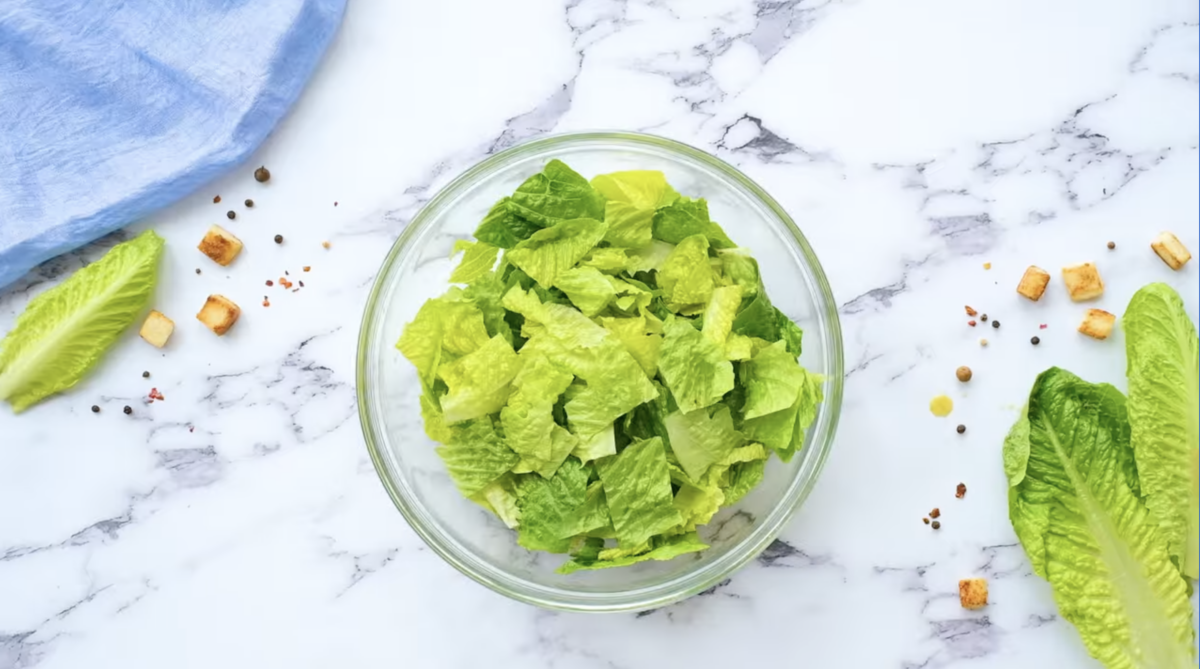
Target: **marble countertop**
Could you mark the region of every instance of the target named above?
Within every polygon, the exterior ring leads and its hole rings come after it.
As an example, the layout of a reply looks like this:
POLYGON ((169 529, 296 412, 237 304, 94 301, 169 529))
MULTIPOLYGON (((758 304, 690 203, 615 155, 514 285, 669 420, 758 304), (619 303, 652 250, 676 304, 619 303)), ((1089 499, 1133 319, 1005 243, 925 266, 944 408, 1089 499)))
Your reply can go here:
POLYGON ((856 0, 620 0, 412 2, 354 0, 329 55, 296 108, 251 164, 123 234, 46 264, 0 296, 0 331, 6 330, 29 299, 128 235, 150 226, 169 240, 157 302, 180 326, 162 353, 129 334, 83 384, 17 417, 0 409, 0 668, 125 667, 505 667, 569 669, 746 666, 889 668, 1094 667, 1070 625, 1057 616, 1048 585, 1032 574, 1007 520, 1000 444, 1037 372, 1053 364, 1123 386, 1123 340, 1091 341, 1074 331, 1085 307, 1067 301, 1057 276, 1041 303, 1025 302, 1013 290, 1024 268, 1096 261, 1109 288, 1098 306, 1117 313, 1144 282, 1168 281, 1197 316, 1197 265, 1172 273, 1147 247, 1159 230, 1172 230, 1197 253, 1200 11, 1194 2, 1098 0, 856 0), (372 469, 360 434, 354 392, 356 328, 376 268, 404 225, 441 184, 489 153, 543 133, 595 128, 644 130, 688 142, 735 164, 773 193, 797 220, 822 260, 839 303, 846 346, 846 398, 834 451, 812 496, 770 550, 712 590, 676 605, 635 615, 585 616, 542 611, 508 600, 463 577, 426 548, 395 511, 372 469), (229 336, 217 340, 190 317, 211 291, 240 301, 246 313, 229 336), (248 245, 234 266, 219 269, 194 249, 206 226, 226 222, 248 245), (979 612, 959 608, 956 581, 973 575, 990 579, 991 604, 979 612), (1001 329, 967 327, 963 304, 1003 321, 1001 329), (958 403, 951 418, 935 419, 926 404, 941 392, 958 403), (306 287, 294 293, 263 286, 286 270, 306 287), (223 212, 250 196, 257 204, 230 224, 223 212), (944 527, 935 533, 920 519, 939 506, 944 527), (274 174, 265 187, 250 178, 259 163, 274 174), (959 364, 975 369, 969 385, 953 378, 959 364), (152 386, 166 401, 142 403, 152 386))

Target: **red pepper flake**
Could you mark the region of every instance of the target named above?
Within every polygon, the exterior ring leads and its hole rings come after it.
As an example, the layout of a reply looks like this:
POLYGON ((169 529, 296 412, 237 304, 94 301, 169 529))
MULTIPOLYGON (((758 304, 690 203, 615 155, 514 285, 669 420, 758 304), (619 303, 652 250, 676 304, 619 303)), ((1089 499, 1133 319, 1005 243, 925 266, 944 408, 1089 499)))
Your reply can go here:
POLYGON ((268 279, 265 283, 266 286, 270 287, 274 285, 274 283, 273 281, 268 279))
POLYGON ((978 313, 975 309, 968 305, 965 308, 966 314, 969 316, 976 316, 978 313))
POLYGON ((956 498, 961 499, 965 496, 967 489, 964 483, 958 483, 956 490, 956 495, 955 493, 956 498))
POLYGON ((977 324, 975 320, 970 320, 969 322, 968 320, 968 325, 971 327, 975 327, 977 324))
POLYGON ((939 508, 935 508, 930 511, 929 517, 936 519, 940 517, 941 513, 939 508))
POLYGON ((221 197, 220 195, 216 195, 213 199, 213 203, 216 204, 221 202, 221 197))
POLYGON ((161 401, 165 399, 163 395, 159 392, 157 388, 152 388, 149 393, 149 397, 151 401, 156 400, 161 401))
POLYGON ((264 296, 264 298, 262 302, 262 306, 264 307, 268 307, 271 305, 267 296, 264 296))
POLYGON ((303 268, 302 268, 304 272, 310 272, 311 268, 311 266, 303 266, 303 268))
POLYGON ((1040 324, 1039 327, 1039 329, 1047 329, 1048 325, 1046 324, 1040 324))

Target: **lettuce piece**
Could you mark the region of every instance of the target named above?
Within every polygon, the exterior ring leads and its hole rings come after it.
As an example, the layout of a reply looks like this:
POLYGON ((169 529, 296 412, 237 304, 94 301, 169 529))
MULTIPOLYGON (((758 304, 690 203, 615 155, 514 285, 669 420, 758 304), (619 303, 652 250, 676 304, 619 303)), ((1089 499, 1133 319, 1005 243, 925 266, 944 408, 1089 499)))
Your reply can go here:
POLYGON ((673 502, 682 519, 682 530, 687 531, 694 531, 697 526, 707 524, 725 503, 725 493, 719 486, 703 487, 685 483, 680 486, 674 497, 673 502))
POLYGON ((479 492, 470 498, 492 512, 510 529, 516 529, 520 522, 520 512, 515 487, 515 481, 511 474, 506 474, 488 484, 479 492))
POLYGON ((465 422, 452 428, 450 440, 446 445, 437 447, 436 451, 445 463, 450 476, 461 493, 467 497, 472 497, 482 492, 490 484, 505 475, 519 460, 519 456, 508 448, 501 437, 497 434, 490 418, 486 417, 465 422))
POLYGON ((778 314, 764 291, 760 291, 754 299, 747 301, 743 300, 743 307, 734 320, 731 331, 744 336, 756 338, 771 342, 779 341, 780 337, 778 314))
POLYGON ((610 424, 606 428, 586 439, 580 439, 571 454, 578 458, 585 463, 605 457, 616 453, 615 433, 614 426, 610 424))
POLYGON ((585 316, 592 317, 604 310, 616 298, 616 291, 609 278, 593 267, 575 267, 559 274, 554 286, 566 293, 570 300, 585 316))
POLYGON ((732 365, 726 358, 723 348, 682 319, 677 319, 665 325, 665 336, 659 361, 659 370, 682 413, 688 413, 716 403, 735 386, 732 365))
POLYGON ((806 378, 806 371, 798 365, 794 357, 788 352, 785 342, 779 341, 756 353, 753 358, 740 366, 739 373, 741 384, 745 389, 745 403, 743 407, 743 415, 745 419, 751 419, 787 409, 793 404, 806 378))
POLYGON ((757 261, 745 254, 744 249, 733 249, 719 252, 718 256, 721 263, 721 272, 726 281, 732 285, 736 285, 742 287, 742 297, 748 303, 761 292, 761 278, 757 261))
POLYGON ((582 535, 610 526, 611 522, 602 483, 597 479, 588 484, 584 502, 567 525, 566 529, 572 537, 582 535))
POLYGON ((739 501, 762 481, 765 474, 766 458, 744 462, 740 462, 731 466, 726 475, 726 486, 722 489, 725 497, 723 504, 727 506, 735 504, 739 501))
POLYGON ((483 314, 473 302, 464 299, 464 293, 459 289, 453 288, 443 296, 427 300, 418 311, 413 321, 406 325, 396 346, 417 370, 419 376, 426 385, 432 384, 443 358, 444 351, 458 357, 473 352, 488 342, 491 337, 484 323, 483 314))
POLYGON ((614 528, 620 543, 639 544, 681 523, 682 519, 674 505, 665 451, 661 439, 656 438, 628 444, 619 454, 597 462, 597 471, 603 486, 614 528))
POLYGON ((681 311, 690 306, 707 304, 713 294, 714 284, 714 275, 707 255, 708 241, 701 235, 693 235, 682 240, 670 253, 657 273, 659 286, 668 305, 673 311, 681 311))
POLYGON ((493 270, 500 249, 484 242, 474 242, 463 240, 455 241, 454 250, 454 255, 462 252, 463 256, 459 264, 451 275, 449 282, 468 284, 493 270))
POLYGON ((780 336, 780 341, 783 341, 786 345, 787 350, 794 358, 798 358, 802 352, 802 347, 803 331, 789 318, 776 308, 775 309, 776 320, 780 336))
POLYGON ((709 216, 707 202, 703 199, 681 198, 669 206, 661 209, 655 214, 652 227, 653 238, 669 243, 680 244, 685 239, 694 235, 701 235, 706 238, 710 246, 716 249, 729 249, 737 247, 726 235, 719 225, 712 221, 709 216))
POLYGON ((1192 579, 1198 579, 1198 551, 1200 515, 1200 340, 1178 294, 1166 284, 1154 283, 1141 288, 1132 298, 1122 319, 1127 354, 1128 406, 1132 445, 1135 453, 1141 491, 1151 512, 1161 529, 1171 555, 1176 559, 1183 574, 1192 579))
POLYGON ((513 330, 506 318, 507 313, 502 304, 502 299, 506 289, 505 285, 496 272, 488 272, 475 278, 472 282, 463 292, 463 297, 479 308, 485 327, 486 334, 488 338, 500 335, 513 346, 517 343, 514 337, 513 330))
POLYGON ((663 342, 663 336, 650 331, 650 326, 644 316, 629 318, 602 317, 600 321, 603 327, 614 334, 638 363, 649 378, 653 378, 657 374, 658 362, 663 342))
POLYGON ((656 240, 651 242, 649 246, 630 251, 626 269, 631 273, 644 272, 661 269, 675 246, 656 240))
POLYGON ((605 224, 598 220, 582 218, 564 221, 552 227, 540 230, 506 253, 505 259, 526 273, 544 288, 549 288, 555 284, 559 277, 577 264, 602 238, 606 229, 605 224))
POLYGON ((694 411, 688 414, 676 413, 668 415, 664 422, 670 438, 671 451, 691 480, 699 482, 711 465, 722 461, 731 454, 734 448, 742 444, 744 439, 734 428, 729 408, 721 405, 710 417, 707 411, 694 411))
POLYGON ((609 200, 606 204, 604 219, 608 227, 603 240, 612 246, 620 248, 640 249, 648 247, 653 240, 651 232, 651 226, 655 211, 651 209, 639 209, 631 204, 609 200))
POLYGON ((703 321, 702 332, 716 343, 723 346, 731 332, 734 319, 739 309, 742 299, 740 286, 732 285, 714 289, 712 295, 703 315, 703 321))
POLYGON ((541 172, 532 176, 522 183, 508 201, 509 209, 518 216, 543 228, 548 228, 573 219, 584 219, 603 220, 605 213, 605 197, 595 190, 587 180, 558 160, 551 160, 541 172))
POLYGON ((440 401, 445 421, 450 424, 494 413, 501 410, 508 400, 512 381, 520 370, 522 361, 502 336, 495 336, 475 351, 452 362, 442 364, 438 370, 438 375, 446 384, 450 391, 440 401))
POLYGON ((428 393, 423 393, 419 399, 425 434, 433 441, 444 444, 448 443, 452 435, 451 428, 446 422, 437 401, 428 393))
POLYGON ((817 406, 823 400, 822 377, 803 370, 803 381, 793 404, 785 409, 743 421, 742 430, 747 439, 758 442, 772 449, 784 462, 788 462, 795 453, 803 445, 805 431, 815 418, 817 406))
POLYGON ((1009 516, 1036 573, 1050 582, 1060 613, 1077 627, 1088 652, 1110 668, 1177 669, 1196 666, 1190 606, 1186 584, 1169 558, 1166 542, 1140 498, 1125 399, 1115 388, 1106 384, 1089 384, 1063 369, 1051 368, 1037 377, 1023 415, 1004 443, 1004 463, 1009 482, 1009 516))
POLYGON ((574 536, 580 510, 586 505, 589 469, 577 460, 569 457, 559 469, 556 475, 548 479, 533 475, 519 476, 516 486, 517 497, 521 520, 518 539, 519 545, 532 550, 543 550, 555 553, 565 553, 569 550, 572 536, 574 536))
POLYGON ((665 176, 661 171, 645 170, 636 170, 609 173, 592 178, 591 185, 611 203, 615 202, 629 205, 635 208, 650 211, 667 206, 678 200, 681 196, 667 182, 665 176))
POLYGON ((78 383, 129 326, 137 320, 149 305, 157 281, 157 269, 165 241, 152 231, 146 231, 133 239, 113 247, 103 258, 79 270, 59 285, 44 292, 30 301, 0 345, 0 398, 9 402, 14 412, 19 413, 49 396, 66 390, 78 383))
POLYGON ((703 551, 709 546, 702 543, 697 534, 693 532, 670 537, 656 538, 651 544, 651 549, 643 553, 606 560, 589 560, 582 556, 578 556, 561 566, 557 571, 561 574, 570 574, 578 571, 627 566, 649 560, 666 561, 687 553, 703 551))
POLYGON ((631 261, 624 248, 604 247, 596 247, 580 261, 580 266, 594 268, 606 274, 616 274, 626 271, 631 261))
POLYGON ((522 218, 516 214, 510 204, 510 198, 506 197, 496 203, 489 211, 475 232, 475 238, 481 242, 503 249, 511 249, 529 237, 541 227, 522 218))
POLYGON ((522 456, 522 462, 518 471, 539 471, 551 465, 557 467, 570 451, 557 457, 553 450, 552 434, 556 425, 552 414, 553 408, 559 397, 572 382, 573 375, 553 365, 545 356, 533 351, 523 349, 519 356, 523 362, 521 370, 511 383, 516 389, 500 412, 500 419, 509 448, 522 456))

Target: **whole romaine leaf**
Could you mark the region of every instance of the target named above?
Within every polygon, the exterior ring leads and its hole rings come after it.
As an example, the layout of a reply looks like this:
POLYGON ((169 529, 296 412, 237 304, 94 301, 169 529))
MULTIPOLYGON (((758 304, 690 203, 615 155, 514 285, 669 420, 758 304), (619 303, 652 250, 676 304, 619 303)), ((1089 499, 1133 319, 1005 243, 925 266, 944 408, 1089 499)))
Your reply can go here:
POLYGON ((718 249, 728 249, 737 247, 726 235, 719 225, 710 220, 707 202, 703 199, 680 198, 669 206, 661 209, 654 216, 652 227, 653 238, 669 243, 680 244, 685 238, 698 234, 706 237, 711 247, 718 249))
POLYGON ((521 269, 544 288, 551 288, 561 275, 576 265, 603 237, 606 227, 602 221, 591 219, 572 219, 538 231, 506 253, 506 260, 521 269))
POLYGON ((446 384, 449 391, 440 401, 445 421, 450 424, 495 413, 505 406, 511 390, 511 382, 520 370, 522 361, 505 340, 499 335, 490 339, 479 349, 452 362, 442 364, 438 369, 438 375, 446 384))
POLYGON ((614 528, 620 543, 637 545, 681 523, 682 519, 674 505, 665 451, 661 439, 656 438, 628 444, 619 454, 597 462, 597 471, 603 486, 614 528))
POLYGON ((1198 578, 1198 553, 1200 513, 1200 340, 1178 294, 1166 284, 1154 283, 1142 288, 1133 296, 1122 319, 1127 354, 1128 406, 1132 445, 1135 453, 1140 485, 1148 507, 1161 528, 1171 554, 1178 562, 1182 573, 1192 579, 1198 578))
POLYGON ((657 273, 659 287, 663 292, 663 296, 672 310, 679 311, 692 306, 707 304, 712 295, 714 286, 714 275, 707 255, 708 243, 702 234, 684 238, 670 253, 657 273))
POLYGON ((510 198, 506 197, 495 203, 476 230, 474 236, 481 242, 503 249, 511 249, 542 227, 528 221, 516 214, 510 204, 510 198))
POLYGON ((700 481, 711 465, 723 461, 735 448, 743 443, 744 439, 734 428, 729 408, 721 405, 710 417, 707 411, 701 410, 686 414, 678 413, 669 414, 664 422, 670 438, 671 451, 691 480, 700 481))
POLYGON ((643 553, 606 560, 588 560, 582 554, 562 565, 557 571, 561 574, 569 574, 577 571, 626 566, 649 560, 666 561, 687 553, 703 551, 709 547, 701 541, 696 533, 692 532, 669 537, 655 538, 649 551, 643 553))
POLYGON ((10 331, 0 343, 0 398, 9 402, 14 412, 19 413, 47 397, 70 388, 80 381, 117 339, 147 309, 156 284, 157 268, 164 242, 158 235, 148 230, 129 241, 115 246, 101 259, 79 270, 59 285, 44 292, 31 300, 10 331))
POLYGON ((464 422, 451 428, 450 442, 435 449, 445 463, 452 479, 462 494, 467 497, 472 497, 484 490, 489 484, 503 476, 518 462, 519 456, 506 446, 503 439, 496 432, 490 418, 486 417, 464 422))
POLYGON ((1009 480, 1009 513, 1016 532, 1029 557, 1035 572, 1050 582, 1061 614, 1076 626, 1088 651, 1110 669, 1179 669, 1195 667, 1191 611, 1186 585, 1171 561, 1164 538, 1140 497, 1124 397, 1109 384, 1089 384, 1063 369, 1051 368, 1038 376, 1023 414, 1004 444, 1005 469, 1009 480))
POLYGON ((659 361, 659 370, 682 413, 688 413, 716 403, 735 386, 732 365, 726 358, 724 349, 683 319, 676 319, 665 326, 665 337, 659 361))
POLYGON ((551 160, 540 173, 534 175, 521 184, 509 200, 509 208, 520 217, 544 228, 554 226, 564 221, 579 219, 603 220, 605 213, 605 197, 595 190, 587 180, 558 160, 551 160))

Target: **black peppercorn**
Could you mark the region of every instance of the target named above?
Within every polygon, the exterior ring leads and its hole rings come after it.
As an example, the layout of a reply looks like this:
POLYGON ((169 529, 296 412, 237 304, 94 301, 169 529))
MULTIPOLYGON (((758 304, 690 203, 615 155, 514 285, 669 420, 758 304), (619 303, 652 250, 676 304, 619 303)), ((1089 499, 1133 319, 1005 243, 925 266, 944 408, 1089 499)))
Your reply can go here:
POLYGON ((248 208, 252 208, 254 205, 254 201, 251 199, 247 199, 244 201, 244 205, 248 208))
POLYGON ((274 236, 274 242, 277 244, 281 244, 283 241, 283 236, 278 234, 274 236))
POLYGON ((937 530, 939 530, 942 524, 938 521, 933 521, 931 525, 932 529, 937 530))
POLYGON ((997 330, 1000 326, 1000 322, 998 320, 994 320, 993 322, 992 320, 992 327, 997 330))
POLYGON ((1107 243, 1107 247, 1110 251, 1116 248, 1115 242, 1110 241, 1107 243))
POLYGON ((128 405, 124 406, 123 411, 126 415, 130 415, 133 413, 133 409, 129 406, 128 405))
POLYGON ((236 214, 233 210, 229 210, 226 215, 228 219, 232 220, 236 218, 236 214))
POLYGON ((144 378, 149 378, 150 376, 150 372, 146 371, 143 371, 142 376, 144 378))
POLYGON ((1032 345, 1036 346, 1040 344, 1040 338, 1037 336, 1033 336, 1030 341, 1032 345))
POLYGON ((268 169, 261 166, 254 171, 254 176, 255 180, 261 183, 267 182, 270 178, 270 173, 268 169))
POLYGON ((97 405, 93 405, 90 410, 94 413, 99 413, 101 408, 97 405))
POLYGON ((985 313, 980 316, 980 320, 983 322, 987 322, 988 320, 988 315, 985 313))
POLYGON ((201 269, 196 267, 195 272, 197 275, 201 274, 201 269))
POLYGON ((965 433, 966 429, 965 425, 961 424, 957 426, 956 431, 959 435, 965 433))

